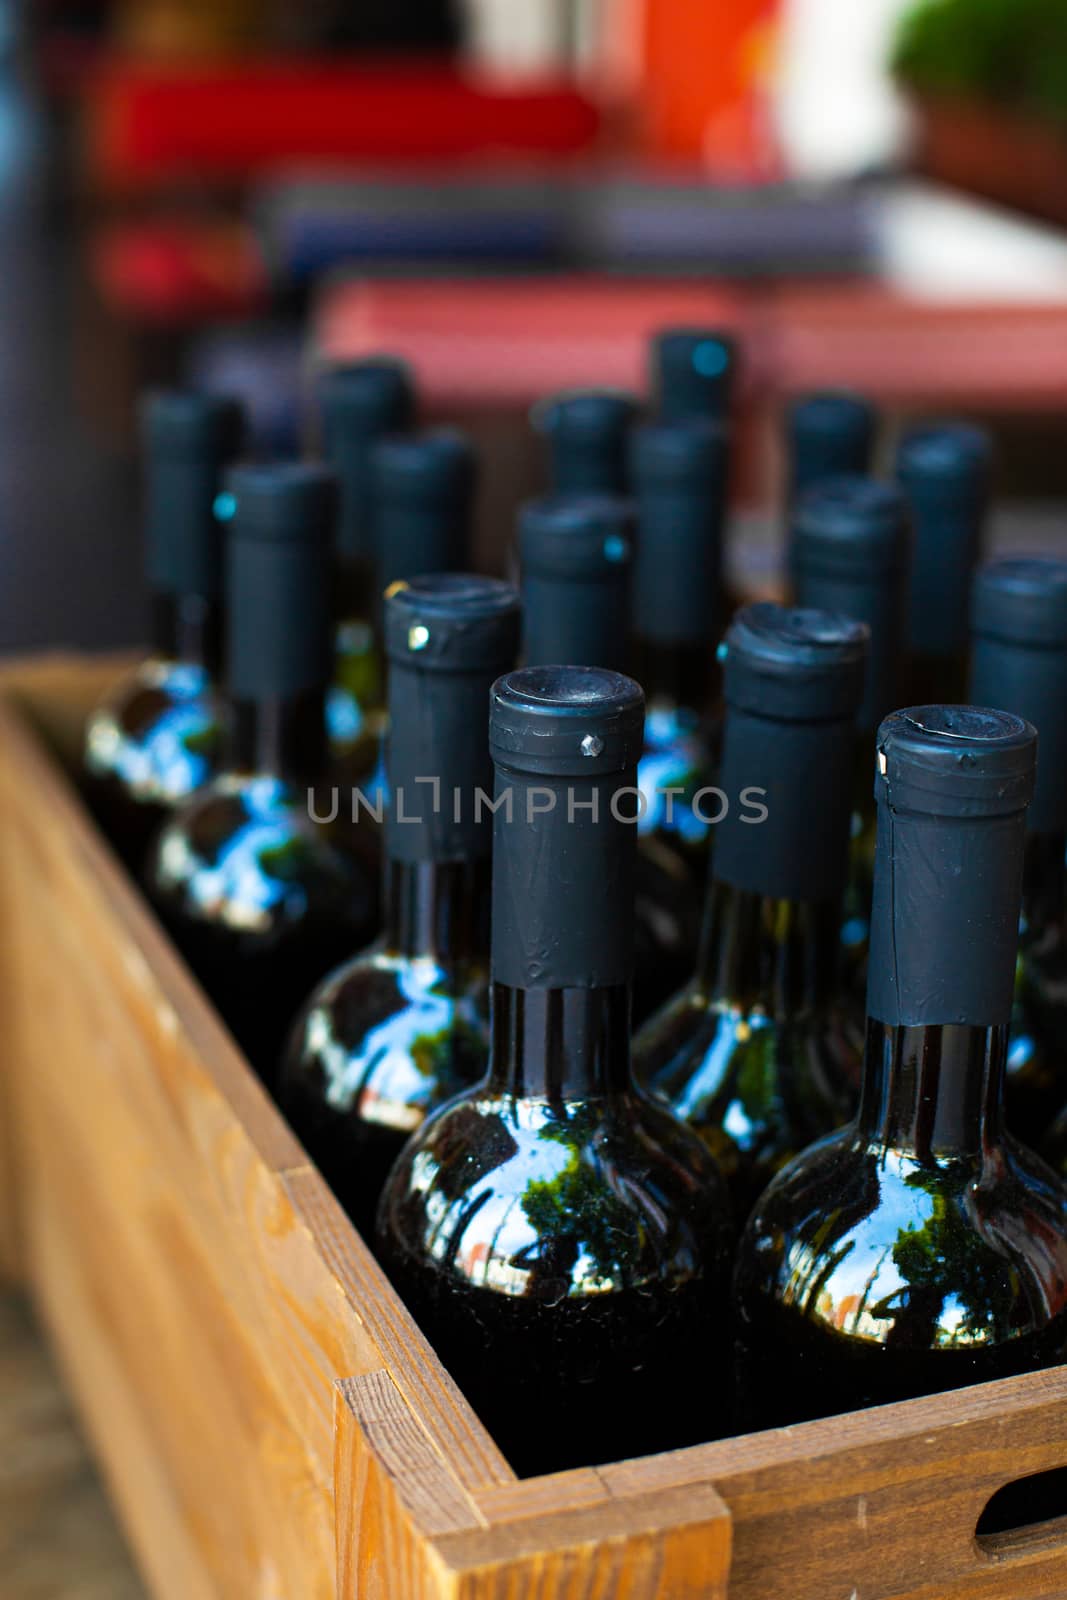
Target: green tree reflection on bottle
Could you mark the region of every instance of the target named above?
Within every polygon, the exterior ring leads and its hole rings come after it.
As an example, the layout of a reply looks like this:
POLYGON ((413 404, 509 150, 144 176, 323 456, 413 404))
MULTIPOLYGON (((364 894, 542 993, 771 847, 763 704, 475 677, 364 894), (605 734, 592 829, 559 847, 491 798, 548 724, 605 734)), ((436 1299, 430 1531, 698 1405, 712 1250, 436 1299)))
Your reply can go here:
POLYGON ((1007 1067, 1006 1104, 1009 1125, 1020 1138, 1054 1157, 1059 1134, 1048 1135, 1050 1125, 1067 1103, 1067 875, 1067 694, 1067 562, 1048 557, 1000 558, 979 569, 971 598, 972 649, 970 699, 977 704, 995 703, 1028 719, 1038 730, 1039 756, 1034 798, 1028 813, 1016 986, 1007 1067))
POLYGON ((785 1168, 758 1203, 741 1242, 736 1278, 740 1377, 743 1418, 752 1427, 773 1426, 1010 1375, 1062 1359, 1067 1339, 1067 1191, 1050 1170, 1003 1127, 1003 1085, 1012 994, 1027 803, 1033 788, 1036 740, 1030 724, 1007 712, 930 706, 893 714, 879 732, 876 785, 879 819, 865 1064, 859 1111, 852 1124, 818 1143, 785 1168))
POLYGON ((280 1070, 278 1100, 353 1219, 370 1238, 377 1199, 390 1167, 406 1141, 430 1112, 483 1075, 488 1055, 489 860, 492 836, 491 814, 481 803, 493 786, 487 740, 489 691, 495 678, 514 663, 519 643, 519 601, 514 589, 495 580, 445 573, 395 585, 385 601, 384 632, 390 668, 390 723, 385 761, 390 797, 386 821, 385 929, 381 940, 328 975, 309 998, 290 1039, 280 1070))
POLYGON ((519 1473, 535 1473, 647 1452, 727 1432, 732 1408, 723 1366, 728 1346, 729 1209, 715 1165, 698 1138, 636 1086, 630 1071, 628 982, 633 956, 634 775, 641 744, 642 697, 633 681, 601 669, 545 667, 512 672, 494 688, 490 727, 497 778, 494 841, 491 1052, 485 1078, 430 1117, 404 1150, 387 1183, 378 1215, 378 1247, 386 1269, 448 1367, 519 1473))
POLYGON ((845 1121, 855 1106, 862 1031, 839 994, 841 900, 846 879, 856 712, 863 692, 868 631, 842 616, 759 603, 738 612, 722 646, 726 705, 720 785, 731 807, 718 827, 698 968, 688 985, 639 1031, 634 1044, 635 1069, 642 1080, 705 1140, 729 1183, 736 1217, 742 1223, 762 1189, 781 1166, 814 1139, 845 1121))

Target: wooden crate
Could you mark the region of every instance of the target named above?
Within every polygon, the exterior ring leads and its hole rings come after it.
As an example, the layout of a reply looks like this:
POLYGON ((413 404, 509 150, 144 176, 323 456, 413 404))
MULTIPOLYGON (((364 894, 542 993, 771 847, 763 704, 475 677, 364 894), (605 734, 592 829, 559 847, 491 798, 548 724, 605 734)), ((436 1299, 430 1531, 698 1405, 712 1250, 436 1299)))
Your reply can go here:
POLYGON ((149 1584, 163 1600, 718 1600, 1060 1600, 1067 1595, 1067 1519, 978 1542, 975 1524, 990 1495, 1012 1479, 1067 1464, 1067 1371, 1062 1369, 838 1419, 534 1480, 518 1480, 425 1341, 90 822, 59 764, 76 751, 80 721, 115 666, 59 658, 7 669, 0 709, 0 1259, 33 1293, 149 1584))

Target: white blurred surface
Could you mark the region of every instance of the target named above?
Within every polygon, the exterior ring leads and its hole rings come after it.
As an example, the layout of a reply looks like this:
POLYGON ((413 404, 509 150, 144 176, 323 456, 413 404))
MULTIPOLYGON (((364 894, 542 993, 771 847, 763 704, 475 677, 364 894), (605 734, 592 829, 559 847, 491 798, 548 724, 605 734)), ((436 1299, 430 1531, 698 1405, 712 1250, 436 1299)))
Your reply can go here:
POLYGON ((908 132, 907 111, 892 82, 888 67, 897 22, 913 0, 783 0, 781 51, 774 113, 788 163, 797 176, 819 179, 846 177, 895 161, 906 148, 908 132))

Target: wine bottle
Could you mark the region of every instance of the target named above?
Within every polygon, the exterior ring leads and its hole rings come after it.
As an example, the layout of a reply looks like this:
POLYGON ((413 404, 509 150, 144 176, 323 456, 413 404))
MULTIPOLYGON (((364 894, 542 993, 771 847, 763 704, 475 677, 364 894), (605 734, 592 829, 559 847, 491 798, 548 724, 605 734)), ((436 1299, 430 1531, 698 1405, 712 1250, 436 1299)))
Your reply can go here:
POLYGON ((523 611, 523 658, 527 665, 588 665, 622 671, 628 663, 633 545, 633 508, 624 498, 602 496, 545 497, 525 504, 519 512, 518 549, 523 611))
POLYGON ((391 584, 421 575, 462 571, 466 568, 475 481, 475 460, 469 441, 457 430, 441 428, 411 435, 388 436, 378 441, 372 451, 374 545, 377 565, 376 593, 380 597, 391 584))
MULTIPOLYGON (((617 497, 550 497, 529 503, 520 512, 519 549, 524 615, 524 661, 529 666, 582 665, 621 670, 629 663, 633 534, 632 503, 617 497)), ((684 894, 679 898, 680 869, 672 856, 662 865, 651 852, 640 851, 636 879, 636 969, 633 990, 634 1019, 643 1020, 676 989, 691 964, 695 930, 692 908, 684 894)))
POLYGON ((150 841, 174 806, 209 780, 221 757, 223 738, 216 687, 221 641, 221 532, 212 512, 224 467, 240 446, 243 416, 233 401, 182 391, 150 393, 141 408, 141 432, 145 466, 147 573, 153 599, 153 647, 150 655, 104 699, 88 720, 84 757, 89 797, 105 831, 132 871, 139 871, 150 841))
POLYGON ((491 700, 490 741, 496 769, 492 927, 492 1026, 489 1070, 483 1082, 431 1116, 406 1148, 387 1182, 378 1216, 379 1251, 387 1270, 447 1366, 520 1475, 662 1450, 725 1431, 728 1397, 721 1364, 727 1340, 728 1207, 715 1164, 698 1138, 637 1088, 630 1072, 628 987, 632 970, 635 770, 642 734, 642 692, 631 680, 596 668, 525 668, 498 681, 491 700))
POLYGON ((344 956, 368 943, 377 925, 377 872, 359 848, 360 831, 351 827, 339 792, 320 794, 328 776, 325 699, 333 668, 330 594, 336 482, 324 467, 285 464, 235 469, 228 478, 228 692, 233 705, 234 738, 230 754, 219 775, 174 813, 150 853, 145 882, 163 918, 256 1068, 270 1077, 294 1014, 316 981, 344 956))
POLYGON ((865 1060, 860 1105, 855 1121, 802 1154, 776 1178, 757 1205, 741 1243, 736 1281, 742 1408, 746 1424, 760 1429, 926 1394, 1016 1373, 1062 1359, 1067 1338, 1067 1192, 1048 1168, 1003 1128, 1003 1085, 1020 910, 1026 807, 1033 789, 1036 742, 1033 727, 1011 713, 967 707, 927 707, 894 713, 879 730, 875 778, 879 818, 865 1060))
POLYGON ((727 333, 716 329, 673 328, 662 331, 653 341, 651 384, 659 419, 668 423, 697 420, 713 421, 726 425, 732 413, 737 374, 737 348, 734 339, 727 333))
POLYGON ((959 422, 917 428, 904 436, 897 456, 897 477, 907 499, 915 534, 908 625, 910 651, 905 696, 910 703, 959 702, 966 699, 967 673, 968 612, 974 570, 981 557, 990 490, 991 450, 989 438, 982 430, 959 422))
POLYGON ((295 1027, 280 1070, 279 1103, 354 1221, 370 1237, 376 1203, 389 1168, 406 1140, 436 1106, 483 1075, 488 1057, 489 866, 492 838, 491 775, 487 730, 490 687, 515 661, 519 640, 519 600, 512 587, 491 579, 445 574, 394 584, 385 601, 385 644, 390 667, 384 937, 328 976, 313 993, 295 1027))
POLYGON ((805 493, 820 483, 843 476, 865 476, 871 471, 877 421, 874 409, 864 397, 844 391, 827 390, 801 396, 792 403, 786 414, 786 441, 788 465, 788 501, 791 506, 805 493))
POLYGON ((712 422, 651 423, 634 431, 632 453, 632 474, 637 512, 637 544, 634 577, 635 672, 646 693, 645 747, 638 770, 643 809, 638 825, 641 855, 663 884, 658 899, 671 901, 686 927, 678 964, 665 972, 657 993, 648 993, 649 1006, 661 1004, 690 977, 699 933, 712 822, 718 803, 710 793, 716 764, 719 678, 714 649, 723 619, 721 586, 723 525, 728 469, 727 434, 712 422))
POLYGON ((718 784, 728 809, 719 823, 696 976, 636 1035, 634 1053, 635 1074, 705 1139, 728 1183, 736 1219, 743 1221, 774 1172, 816 1138, 841 1125, 855 1108, 863 1027, 853 1027, 838 994, 840 906, 847 875, 856 714, 863 691, 868 632, 865 625, 831 614, 756 602, 737 614, 723 641, 726 719, 718 784))
POLYGON ((800 498, 794 510, 790 556, 795 600, 799 606, 837 612, 867 624, 870 634, 865 690, 859 714, 849 881, 845 893, 842 928, 845 985, 862 1002, 865 989, 877 816, 868 779, 876 732, 883 718, 900 703, 900 685, 903 674, 912 540, 904 499, 898 488, 859 477, 843 477, 816 486, 800 498))
POLYGON ((977 572, 971 600, 972 651, 970 697, 975 704, 995 703, 1024 717, 1038 729, 1039 749, 1035 794, 1028 812, 1023 882, 1023 900, 1012 1029, 1007 1061, 1006 1107, 1009 1126, 1016 1135, 1040 1149, 1052 1121, 1067 1102, 1067 943, 1064 857, 1067 834, 1067 562, 1048 558, 1008 558, 989 563, 977 572))
POLYGON ((335 592, 336 596, 335 679, 328 698, 327 714, 333 753, 356 778, 373 759, 379 732, 374 718, 384 699, 383 673, 374 627, 376 563, 374 550, 372 448, 383 435, 403 432, 412 425, 415 406, 411 374, 405 363, 387 358, 372 358, 329 370, 319 387, 323 452, 338 481, 339 503, 335 592))
POLYGON ((549 460, 549 488, 554 495, 624 495, 627 489, 627 448, 629 433, 638 413, 635 398, 619 391, 578 390, 559 395, 535 408, 533 415, 534 425, 547 441, 549 460))

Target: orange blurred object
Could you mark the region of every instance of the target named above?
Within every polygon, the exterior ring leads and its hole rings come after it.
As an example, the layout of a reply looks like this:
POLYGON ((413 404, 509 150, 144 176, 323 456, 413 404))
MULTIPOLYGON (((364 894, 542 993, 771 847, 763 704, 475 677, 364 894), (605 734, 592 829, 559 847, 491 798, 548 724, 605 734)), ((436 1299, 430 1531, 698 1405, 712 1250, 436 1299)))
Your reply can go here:
POLYGON ((698 159, 725 176, 745 178, 778 176, 779 164, 767 109, 767 92, 774 61, 780 0, 644 0, 640 24, 641 90, 647 146, 660 157, 698 159))

